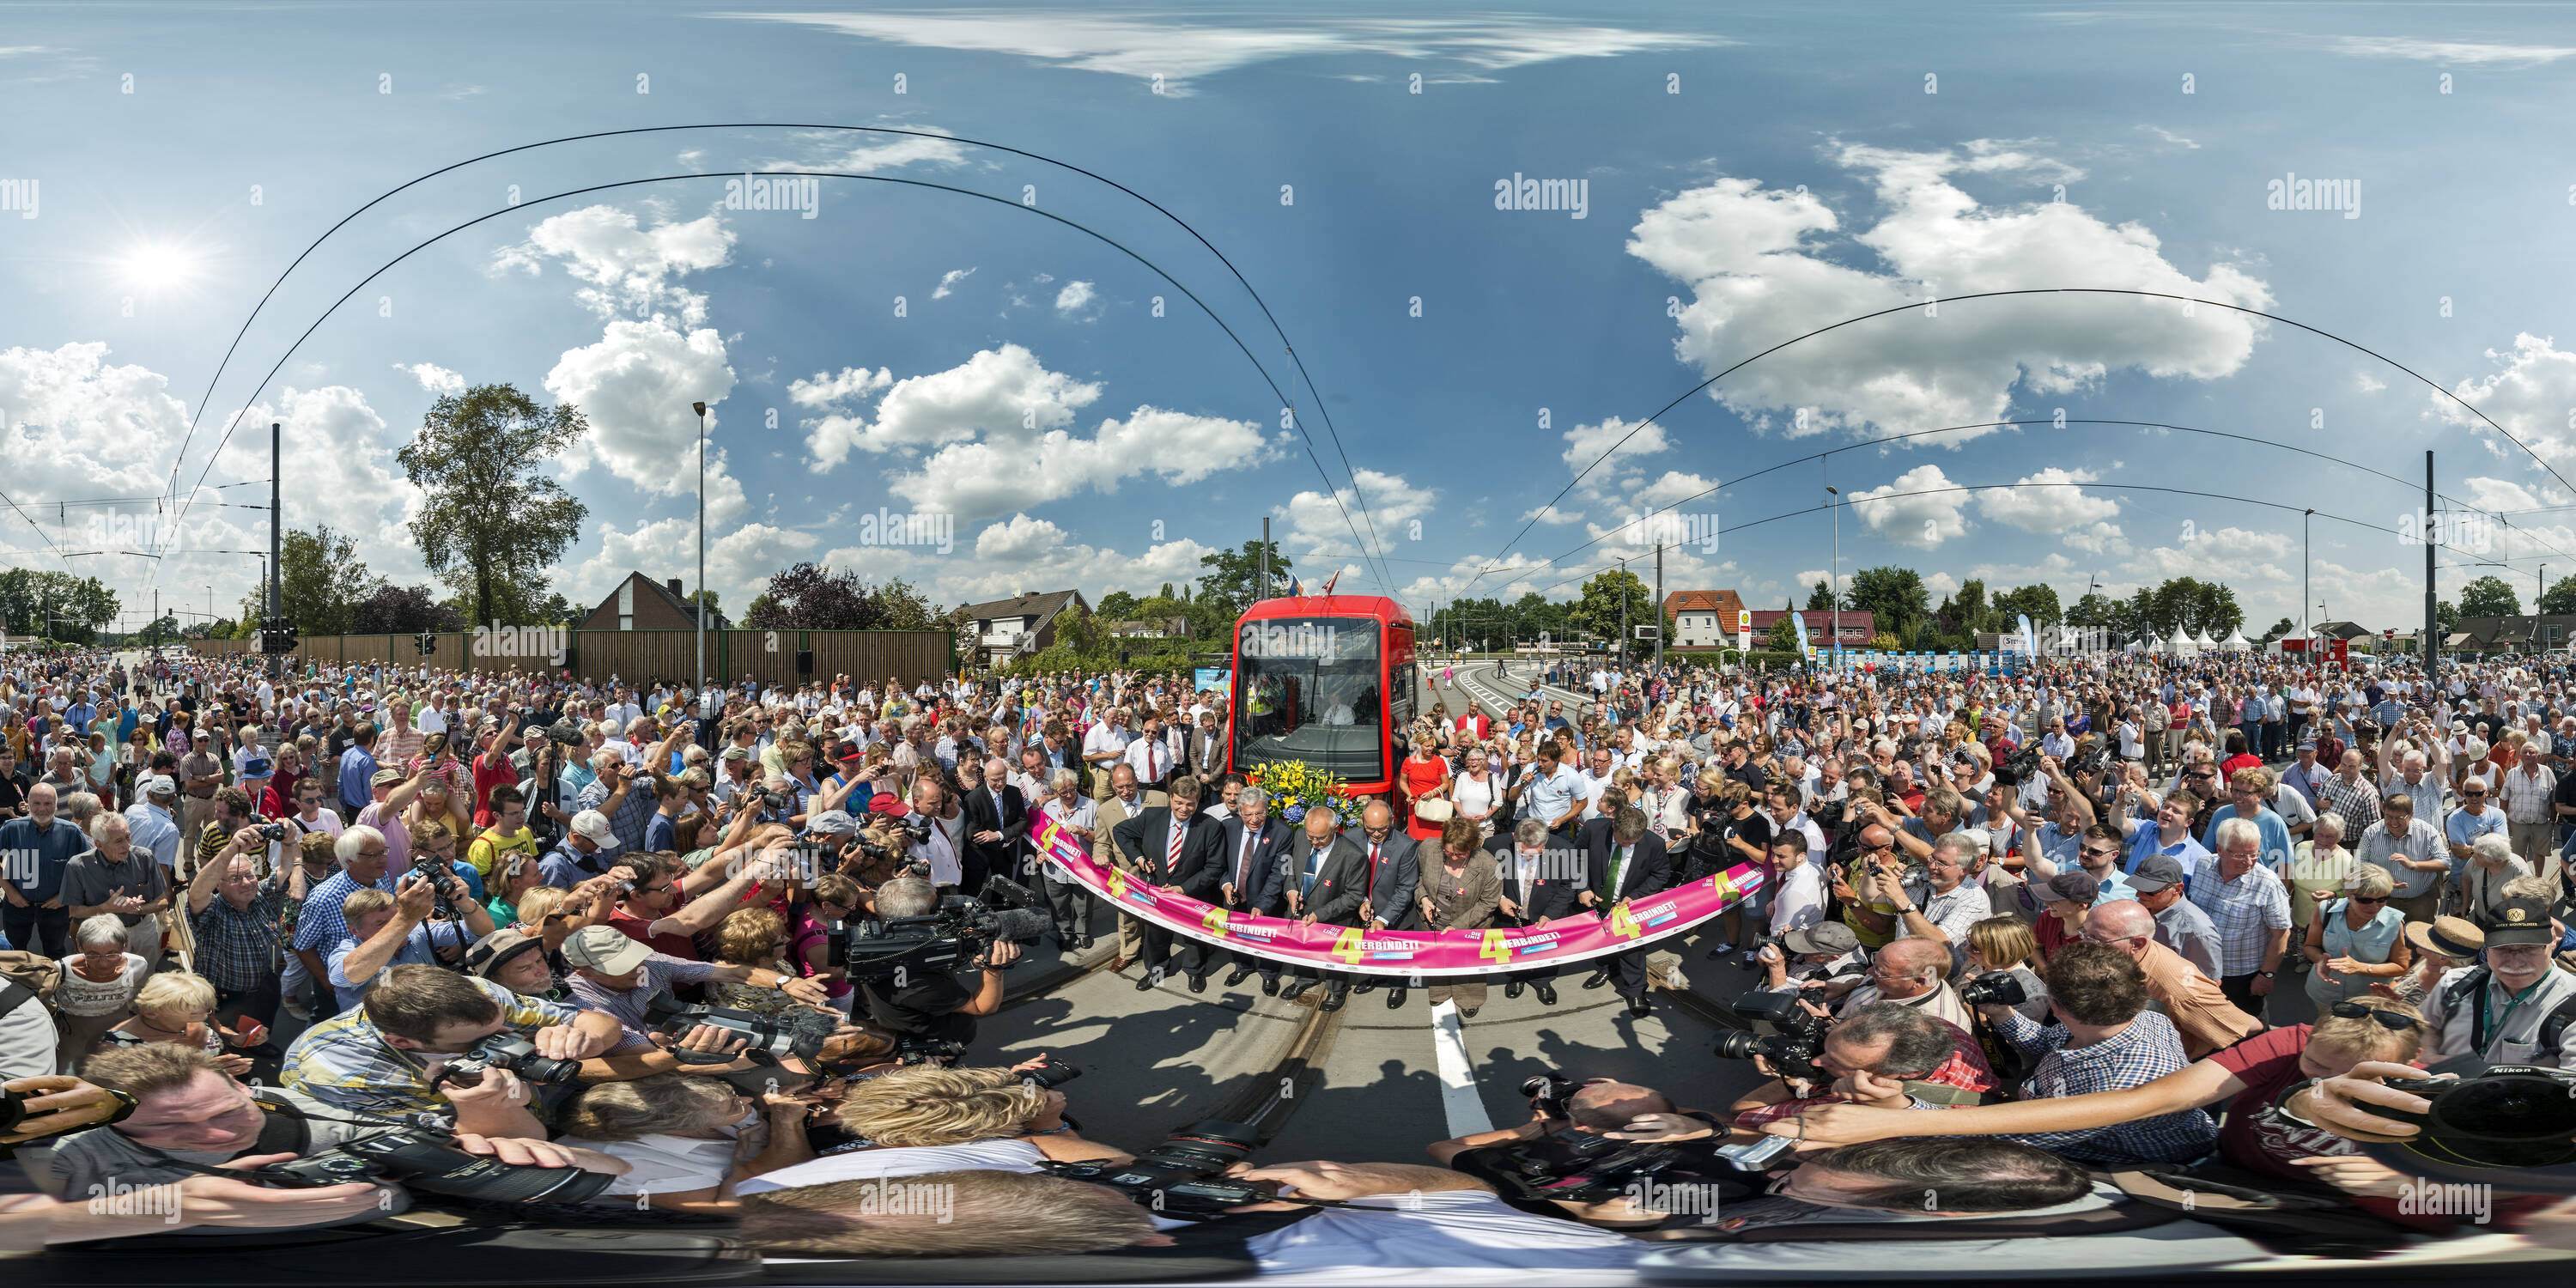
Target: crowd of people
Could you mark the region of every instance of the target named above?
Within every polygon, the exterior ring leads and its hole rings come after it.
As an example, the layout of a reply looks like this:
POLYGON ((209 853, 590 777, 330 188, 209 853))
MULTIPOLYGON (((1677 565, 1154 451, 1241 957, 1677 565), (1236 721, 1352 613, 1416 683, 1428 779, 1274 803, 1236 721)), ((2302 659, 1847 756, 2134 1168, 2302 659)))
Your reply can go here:
MULTIPOLYGON (((1263 1267, 1730 1268, 1801 1228, 1943 1219, 1961 1238, 2008 1214, 2047 1238, 2146 1201, 2106 1179, 2125 1170, 2348 1200, 2388 1240, 2452 1231, 2460 1217, 2400 1210, 2397 1171, 2362 1154, 2364 1083, 2453 1059, 2560 1068, 2576 1002, 2564 852, 2576 818, 2576 682, 2561 668, 2457 665, 2433 685, 2405 662, 2327 673, 2259 655, 2028 660, 2008 673, 1732 673, 1705 667, 1434 670, 1385 796, 1290 818, 1228 760, 1225 696, 1168 675, 848 678, 694 692, 668 681, 302 663, 272 679, 256 659, 71 653, 19 662, 0 678, 0 1077, 24 1102, 28 1194, 0 1200, 65 1242, 139 1233, 129 1214, 44 1206, 126 1187, 170 1186, 202 1232, 365 1223, 424 1199, 394 1173, 299 1189, 260 1184, 261 1169, 406 1133, 553 1178, 578 1200, 531 1203, 565 1220, 632 1210, 725 1224, 772 1257, 1083 1255, 1202 1243, 1263 1267), (1041 817, 1077 836, 1100 865, 1235 911, 1391 931, 1543 926, 1749 865, 1758 888, 1699 932, 1584 962, 1577 991, 1611 988, 1641 1016, 1664 986, 1726 992, 1763 1083, 1730 1104, 1687 1109, 1653 1088, 1597 1079, 1537 1094, 1527 1123, 1428 1146, 1430 1164, 1236 1163, 1238 1224, 1184 1221, 1101 1176, 1177 1145, 1086 1140, 1046 1059, 989 1068, 968 1055, 1025 945, 972 937, 938 969, 879 970, 865 955, 976 903, 1034 909, 1062 953, 1117 935, 1111 969, 1203 994, 1216 982, 1331 1011, 1372 992, 1401 1009, 1413 985, 1207 946, 1105 908, 1032 844, 1041 817)), ((2245 1261, 2274 1245, 2205 1215, 2156 1223, 2159 1265, 2245 1261)), ((1556 1004, 1556 968, 1434 982, 1428 1001, 1475 1018, 1493 987, 1556 1004)))

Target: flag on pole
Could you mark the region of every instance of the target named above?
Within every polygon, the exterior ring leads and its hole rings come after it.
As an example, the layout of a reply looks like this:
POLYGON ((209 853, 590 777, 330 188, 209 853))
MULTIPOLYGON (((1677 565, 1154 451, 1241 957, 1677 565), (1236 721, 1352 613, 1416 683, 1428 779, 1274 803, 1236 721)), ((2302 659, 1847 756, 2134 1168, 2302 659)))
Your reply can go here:
POLYGON ((1303 597, 1302 582, 1292 575, 1292 581, 1287 595, 1292 598, 1303 597))
POLYGON ((1339 570, 1336 570, 1327 580, 1319 592, 1320 596, 1331 596, 1338 578, 1339 570))

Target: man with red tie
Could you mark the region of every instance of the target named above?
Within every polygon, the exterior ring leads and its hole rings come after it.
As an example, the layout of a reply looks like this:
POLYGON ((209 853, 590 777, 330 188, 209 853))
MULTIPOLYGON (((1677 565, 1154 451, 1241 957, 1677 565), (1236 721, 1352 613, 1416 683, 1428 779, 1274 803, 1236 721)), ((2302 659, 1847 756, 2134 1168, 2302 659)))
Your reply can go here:
MULTIPOLYGON (((1420 870, 1414 839, 1397 827, 1393 808, 1382 801, 1371 801, 1362 812, 1360 836, 1353 838, 1365 856, 1368 864, 1359 924, 1375 930, 1409 930, 1419 927, 1418 897, 1420 870)), ((1408 996, 1408 987, 1400 982, 1390 989, 1387 1002, 1388 1009, 1400 1008, 1408 996)), ((1353 991, 1365 994, 1378 988, 1378 977, 1366 975, 1353 991)))
MULTIPOLYGON (((1234 912, 1276 917, 1284 913, 1286 881, 1285 861, 1293 840, 1293 831, 1285 821, 1268 819, 1266 793, 1249 785, 1239 792, 1232 816, 1222 821, 1224 875, 1220 890, 1223 906, 1234 912)), ((1239 950, 1228 950, 1233 966, 1223 985, 1229 989, 1238 986, 1256 969, 1263 977, 1262 992, 1267 996, 1277 996, 1283 964, 1276 958, 1261 958, 1239 950)))
MULTIPOLYGON (((1159 889, 1177 889, 1180 893, 1210 903, 1219 902, 1226 872, 1222 827, 1199 813, 1201 787, 1195 776, 1181 775, 1169 781, 1167 806, 1149 808, 1117 825, 1115 833, 1119 847, 1141 859, 1146 883, 1159 889)), ((1138 991, 1150 989, 1162 978, 1164 964, 1172 957, 1173 932, 1150 921, 1140 921, 1141 966, 1138 991)), ((1206 947, 1194 940, 1179 955, 1192 992, 1204 992, 1209 965, 1206 947)))
POLYGON ((1123 762, 1134 769, 1141 789, 1152 790, 1163 788, 1166 780, 1181 764, 1164 735, 1163 723, 1158 714, 1149 711, 1143 721, 1143 732, 1127 744, 1123 762))

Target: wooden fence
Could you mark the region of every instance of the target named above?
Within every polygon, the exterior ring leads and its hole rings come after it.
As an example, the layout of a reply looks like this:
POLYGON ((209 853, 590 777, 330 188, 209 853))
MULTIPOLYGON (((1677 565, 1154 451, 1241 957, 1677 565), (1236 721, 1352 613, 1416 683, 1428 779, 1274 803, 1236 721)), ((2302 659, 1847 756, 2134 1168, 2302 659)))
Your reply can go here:
MULTIPOLYGON (((301 638, 290 658, 328 664, 421 664, 483 672, 571 670, 575 675, 605 680, 611 673, 630 683, 646 683, 657 678, 687 682, 697 670, 697 633, 691 630, 567 631, 551 639, 533 632, 494 631, 478 640, 474 632, 434 632, 431 650, 424 655, 414 635, 351 635, 301 638), (558 664, 553 644, 568 644, 568 655, 558 664)), ((871 681, 897 675, 909 683, 950 674, 954 635, 951 630, 887 631, 774 631, 735 629, 705 633, 708 678, 735 683, 747 675, 763 684, 791 684, 845 673, 871 681), (809 653, 810 671, 800 668, 800 653, 809 653)), ((255 652, 257 640, 187 640, 196 652, 225 655, 255 652)))

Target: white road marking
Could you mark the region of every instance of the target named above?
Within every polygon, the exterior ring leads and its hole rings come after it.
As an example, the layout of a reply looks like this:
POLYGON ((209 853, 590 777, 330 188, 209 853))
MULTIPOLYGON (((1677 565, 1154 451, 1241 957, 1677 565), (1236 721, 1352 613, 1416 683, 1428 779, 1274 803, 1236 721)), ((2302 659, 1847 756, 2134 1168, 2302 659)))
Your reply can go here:
POLYGON ((1432 1034, 1436 1069, 1442 1088, 1442 1104, 1451 1139, 1494 1129, 1477 1087, 1473 1066, 1464 1041, 1463 1025, 1454 1002, 1444 1001, 1433 1008, 1432 1034))

